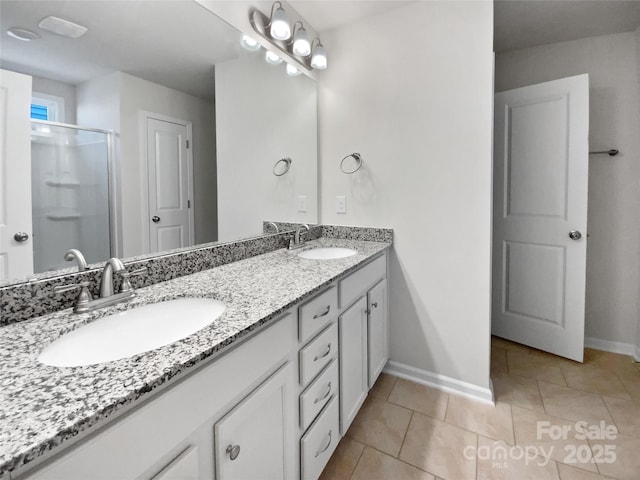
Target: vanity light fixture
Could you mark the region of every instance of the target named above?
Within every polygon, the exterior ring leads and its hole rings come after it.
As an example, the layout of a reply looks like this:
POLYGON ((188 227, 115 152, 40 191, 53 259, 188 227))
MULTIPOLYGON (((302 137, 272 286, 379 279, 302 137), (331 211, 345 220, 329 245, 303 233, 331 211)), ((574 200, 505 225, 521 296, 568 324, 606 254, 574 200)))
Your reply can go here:
POLYGON ((286 12, 279 1, 273 3, 269 26, 270 36, 277 40, 288 40, 291 36, 291 29, 287 13, 286 12))
POLYGON ((85 34, 88 30, 88 28, 65 19, 53 16, 48 16, 41 20, 38 25, 41 29, 46 30, 59 35, 74 39, 78 38, 85 34))
POLYGON ((292 76, 297 76, 301 74, 302 73, 299 69, 294 66, 290 64, 287 64, 286 69, 288 75, 294 77, 292 76))
POLYGON ((255 51, 260 49, 261 47, 259 43, 251 37, 245 34, 242 37, 241 41, 241 45, 246 49, 250 51, 255 51))
POLYGON ((7 30, 7 34, 12 37, 19 40, 24 41, 31 41, 40 38, 38 34, 30 30, 24 28, 16 27, 12 27, 7 30))
POLYGON ((320 39, 316 37, 312 43, 313 44, 317 39, 317 43, 313 49, 313 51, 310 64, 312 68, 317 69, 327 69, 327 60, 326 53, 324 47, 320 41, 320 39))
POLYGON ((273 52, 269 50, 267 50, 265 54, 265 60, 269 63, 274 65, 279 64, 283 62, 283 60, 280 56, 273 52))
POLYGON ((304 57, 308 56, 311 52, 311 43, 310 45, 308 34, 301 21, 297 21, 294 25, 294 31, 292 45, 292 52, 296 55, 304 57), (300 27, 296 30, 297 25, 300 27))
POLYGON ((314 38, 313 42, 309 41, 310 36, 302 21, 296 20, 292 29, 287 15, 280 1, 275 1, 272 5, 270 17, 255 8, 251 8, 249 14, 249 21, 254 31, 270 45, 260 41, 267 51, 264 58, 268 63, 277 64, 285 60, 287 64, 287 73, 291 76, 296 76, 304 72, 310 74, 313 69, 327 69, 327 58, 325 50, 319 38, 314 38))

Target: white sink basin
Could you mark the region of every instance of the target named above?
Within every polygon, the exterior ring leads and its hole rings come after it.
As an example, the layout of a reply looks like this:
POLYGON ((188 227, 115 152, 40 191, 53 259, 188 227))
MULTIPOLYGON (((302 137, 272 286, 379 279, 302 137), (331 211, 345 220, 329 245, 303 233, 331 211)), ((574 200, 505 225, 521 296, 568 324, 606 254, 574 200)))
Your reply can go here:
POLYGON ((318 247, 304 250, 298 254, 299 257, 307 259, 325 260, 345 258, 356 254, 357 251, 349 248, 335 247, 318 247))
POLYGON ((221 301, 204 298, 182 298, 144 306, 104 317, 64 335, 45 348, 38 357, 39 361, 47 365, 61 367, 84 366, 125 358, 164 346, 186 337, 208 325, 221 316, 226 307, 221 301))

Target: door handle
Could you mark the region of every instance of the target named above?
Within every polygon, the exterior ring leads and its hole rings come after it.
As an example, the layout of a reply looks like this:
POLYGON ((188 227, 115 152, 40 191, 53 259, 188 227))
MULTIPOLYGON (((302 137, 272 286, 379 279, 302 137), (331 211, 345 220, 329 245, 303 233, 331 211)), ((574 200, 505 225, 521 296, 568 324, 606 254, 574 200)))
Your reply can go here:
POLYGON ((154 223, 158 223, 160 221, 160 217, 158 216, 154 216, 153 215, 152 220, 154 223))
POLYGON ((575 241, 576 240, 578 240, 582 238, 582 236, 581 232, 576 230, 573 230, 569 232, 569 238, 575 241))
POLYGON ((28 233, 24 232, 19 232, 14 235, 14 240, 21 243, 26 241, 30 238, 29 237, 28 233))

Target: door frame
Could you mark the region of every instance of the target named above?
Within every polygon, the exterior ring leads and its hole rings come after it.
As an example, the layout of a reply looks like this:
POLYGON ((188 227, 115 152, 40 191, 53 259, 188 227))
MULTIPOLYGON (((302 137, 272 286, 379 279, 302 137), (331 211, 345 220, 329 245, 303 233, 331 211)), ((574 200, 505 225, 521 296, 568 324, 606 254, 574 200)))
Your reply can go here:
POLYGON ((139 136, 141 175, 140 184, 140 189, 143 221, 142 222, 142 244, 144 253, 149 253, 150 247, 150 227, 149 204, 148 191, 149 193, 149 171, 147 157, 148 152, 147 137, 147 123, 149 119, 152 119, 184 126, 187 130, 187 139, 190 147, 186 149, 187 156, 188 196, 192 206, 189 209, 189 234, 191 241, 191 246, 195 245, 195 227, 194 208, 195 204, 194 200, 193 157, 192 122, 174 117, 143 110, 139 110, 139 136))

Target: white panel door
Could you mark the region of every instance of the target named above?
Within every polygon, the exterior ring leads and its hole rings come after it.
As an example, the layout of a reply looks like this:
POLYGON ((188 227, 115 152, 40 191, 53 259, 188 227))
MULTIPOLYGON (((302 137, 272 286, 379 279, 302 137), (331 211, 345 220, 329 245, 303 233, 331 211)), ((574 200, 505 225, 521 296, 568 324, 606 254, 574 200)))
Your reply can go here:
POLYGON ((19 278, 33 273, 32 211, 31 186, 31 133, 30 110, 32 82, 32 77, 0 69, 0 279, 19 278))
POLYGON ((149 210, 150 253, 193 245, 193 229, 190 211, 190 168, 187 145, 188 139, 188 129, 186 125, 147 117, 146 121, 147 135, 148 198, 149 210))
POLYGON ((495 97, 493 282, 492 334, 581 362, 583 358, 584 332, 588 169, 588 138, 589 116, 588 75, 581 75, 499 93, 495 97))

